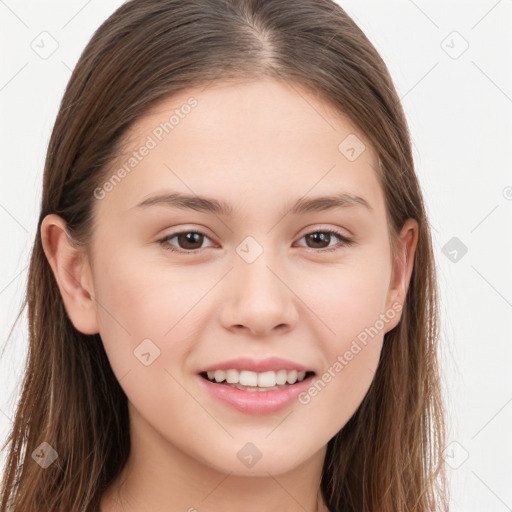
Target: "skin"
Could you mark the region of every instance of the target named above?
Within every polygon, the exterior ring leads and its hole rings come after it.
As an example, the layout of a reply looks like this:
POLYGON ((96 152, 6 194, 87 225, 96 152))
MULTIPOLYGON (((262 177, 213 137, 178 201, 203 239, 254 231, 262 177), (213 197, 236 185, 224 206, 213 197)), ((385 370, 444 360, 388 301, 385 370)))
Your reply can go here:
POLYGON ((395 304, 403 304, 411 276, 418 233, 417 222, 409 218, 400 233, 399 258, 392 263, 383 192, 377 178, 378 157, 363 134, 345 117, 299 86, 268 79, 250 82, 218 82, 205 89, 192 89, 166 100, 132 126, 124 153, 112 167, 113 173, 159 124, 193 95, 199 104, 101 200, 93 199, 97 217, 91 246, 83 252, 66 237, 64 220, 54 214, 45 217, 41 229, 44 249, 53 270, 68 314, 77 330, 87 334, 100 333, 112 367, 129 400, 132 448, 127 467, 102 497, 101 512, 146 510, 157 511, 324 511, 319 489, 327 442, 345 425, 365 396, 376 370, 384 335, 400 321, 400 312, 306 405, 296 402, 280 412, 264 415, 244 414, 214 399, 199 385, 197 372, 203 367, 238 356, 279 356, 309 366, 319 377, 346 352, 355 338, 395 304), (135 207, 145 198, 168 189, 222 199, 232 204, 233 217, 163 206, 135 207), (335 192, 350 192, 366 198, 372 209, 356 206, 284 216, 283 208, 297 199, 335 192), (337 147, 349 134, 355 134, 367 148, 352 162, 337 147), (161 353, 148 367, 134 356, 134 350, 149 337, 161 353), (235 251, 248 235, 255 239, 264 252, 250 264, 235 251), (249 441, 263 454, 251 469, 241 463, 236 454, 249 441), (177 237, 162 244, 157 241, 172 233, 197 229, 208 235, 189 245, 177 237), (322 243, 305 235, 334 229, 355 242, 347 247, 334 236, 322 243), (183 254, 165 250, 165 244, 183 250, 183 254), (338 247, 327 254, 325 248, 338 247))

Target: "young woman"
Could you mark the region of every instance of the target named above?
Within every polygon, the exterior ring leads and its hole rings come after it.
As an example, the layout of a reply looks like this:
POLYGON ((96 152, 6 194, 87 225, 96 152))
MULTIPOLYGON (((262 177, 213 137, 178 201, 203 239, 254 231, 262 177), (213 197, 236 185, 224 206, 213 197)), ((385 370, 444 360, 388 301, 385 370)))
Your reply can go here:
POLYGON ((437 287, 429 227, 413 163, 407 124, 389 72, 373 46, 345 12, 331 0, 132 0, 122 5, 94 34, 72 74, 52 133, 45 167, 40 222, 32 253, 27 294, 30 348, 23 388, 12 431, 0 505, 3 511, 238 511, 425 512, 447 508, 441 455, 444 437, 436 347, 438 336, 437 287))

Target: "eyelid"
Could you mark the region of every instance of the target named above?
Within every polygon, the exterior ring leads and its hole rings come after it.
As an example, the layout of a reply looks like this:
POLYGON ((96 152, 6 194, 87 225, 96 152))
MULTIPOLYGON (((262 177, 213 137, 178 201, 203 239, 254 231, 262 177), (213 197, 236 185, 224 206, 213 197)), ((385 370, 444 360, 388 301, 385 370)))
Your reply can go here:
POLYGON ((308 226, 299 231, 300 235, 296 235, 300 238, 304 237, 305 235, 317 232, 336 232, 340 236, 348 239, 352 239, 354 235, 349 231, 345 228, 339 226, 335 226, 326 224, 315 224, 308 226))
POLYGON ((210 239, 210 240, 215 241, 215 237, 209 229, 200 225, 179 225, 168 229, 169 233, 162 236, 161 238, 173 237, 180 234, 193 232, 202 234, 210 239))

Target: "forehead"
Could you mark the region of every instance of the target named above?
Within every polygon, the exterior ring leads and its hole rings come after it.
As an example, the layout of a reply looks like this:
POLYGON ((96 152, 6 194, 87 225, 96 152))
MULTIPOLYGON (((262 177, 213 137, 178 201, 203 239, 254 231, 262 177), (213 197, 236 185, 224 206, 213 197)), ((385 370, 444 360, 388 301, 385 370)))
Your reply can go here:
POLYGON ((376 210, 383 208, 384 202, 377 176, 378 158, 368 140, 347 117, 298 84, 268 79, 253 81, 231 81, 215 82, 205 87, 192 88, 163 100, 133 124, 125 138, 124 149, 110 169, 111 177, 124 168, 123 176, 111 189, 101 207, 114 207, 119 211, 127 211, 154 193, 167 188, 189 194, 214 196, 234 205, 234 212, 243 215, 244 207, 265 198, 265 208, 281 207, 283 200, 340 191, 364 196, 376 210))

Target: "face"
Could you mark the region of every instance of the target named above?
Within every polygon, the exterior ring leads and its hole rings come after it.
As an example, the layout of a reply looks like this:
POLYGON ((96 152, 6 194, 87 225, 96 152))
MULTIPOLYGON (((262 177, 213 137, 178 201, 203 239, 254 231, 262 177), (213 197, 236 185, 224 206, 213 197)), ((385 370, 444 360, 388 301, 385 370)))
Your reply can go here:
MULTIPOLYGON (((412 264, 394 266, 391 257, 384 196, 377 177, 378 159, 368 140, 350 121, 303 88, 269 79, 244 83, 224 82, 190 90, 164 101, 132 126, 123 153, 95 192, 94 205, 96 221, 88 259, 81 272, 81 283, 94 299, 90 308, 76 306, 76 300, 63 293, 68 311, 79 331, 99 332, 114 372, 128 398, 133 429, 156 433, 165 445, 210 468, 240 475, 278 474, 298 466, 324 450, 327 443, 349 420, 367 393, 378 364, 384 334, 398 324, 412 264), (212 378, 241 379, 241 384, 271 386, 269 391, 238 389, 235 382, 211 383, 200 373, 208 369, 212 378), (304 379, 294 384, 278 384, 283 377, 294 383, 296 376, 304 379), (252 466, 249 459, 262 457, 252 466)), ((415 230, 403 230, 405 253, 414 254, 415 230)))

